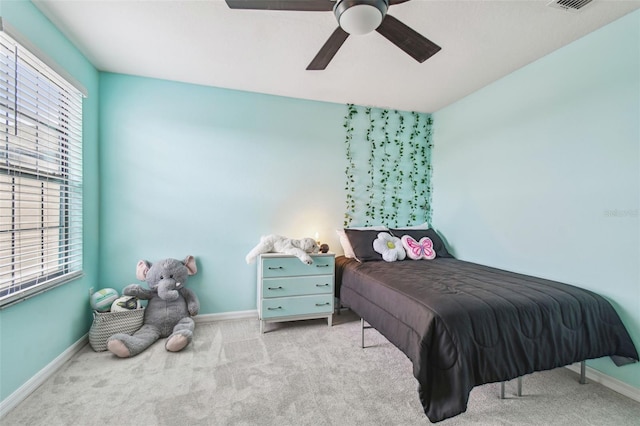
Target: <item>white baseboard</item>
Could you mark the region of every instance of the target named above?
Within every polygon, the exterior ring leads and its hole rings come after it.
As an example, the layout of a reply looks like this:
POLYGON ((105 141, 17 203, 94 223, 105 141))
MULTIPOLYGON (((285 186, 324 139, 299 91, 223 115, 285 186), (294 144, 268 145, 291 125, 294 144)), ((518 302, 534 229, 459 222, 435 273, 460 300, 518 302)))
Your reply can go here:
POLYGON ((78 352, 88 343, 88 334, 86 334, 73 344, 46 366, 32 377, 19 388, 6 398, 0 402, 0 419, 10 412, 14 408, 26 398, 49 378, 78 352))
MULTIPOLYGON (((586 366, 585 372, 587 380, 600 384, 610 389, 636 401, 640 403, 640 389, 639 389, 590 367, 586 366)), ((565 367, 567 368, 579 374, 580 374, 580 364, 576 363, 565 367)))
POLYGON ((242 319, 253 318, 258 319, 258 314, 257 310, 248 310, 246 311, 239 311, 223 313, 210 314, 198 315, 194 318, 196 323, 205 323, 217 321, 238 319, 242 319))
MULTIPOLYGON (((49 378, 78 352, 88 343, 88 334, 86 334, 63 352, 50 363, 32 377, 24 384, 9 396, 0 402, 0 419, 8 413, 26 398, 49 378)), ((634 387, 599 371, 587 366, 586 369, 586 378, 590 381, 598 383, 636 401, 640 402, 640 389, 634 387)), ((196 323, 206 323, 227 320, 253 318, 257 319, 258 315, 257 310, 235 311, 234 312, 198 315, 195 318, 196 323)), ((565 367, 579 374, 580 374, 580 364, 575 364, 565 367)))
MULTIPOLYGON (((0 419, 10 412, 14 408, 23 401, 34 391, 48 379, 88 343, 88 334, 86 334, 31 378, 19 388, 6 398, 0 402, 0 419)), ((196 323, 205 323, 226 320, 250 318, 258 318, 257 310, 249 310, 247 311, 242 311, 214 314, 197 315, 195 318, 196 323)))

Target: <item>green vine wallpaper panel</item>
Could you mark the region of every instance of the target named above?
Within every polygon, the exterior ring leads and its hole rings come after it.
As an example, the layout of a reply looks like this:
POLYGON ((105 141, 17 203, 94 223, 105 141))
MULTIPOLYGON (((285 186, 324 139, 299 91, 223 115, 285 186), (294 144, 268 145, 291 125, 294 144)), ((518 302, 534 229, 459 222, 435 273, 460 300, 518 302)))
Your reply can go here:
POLYGON ((408 226, 431 221, 431 151, 432 119, 430 114, 365 107, 348 104, 344 125, 346 133, 345 144, 347 161, 346 174, 346 209, 344 226, 367 226, 371 225, 408 226))

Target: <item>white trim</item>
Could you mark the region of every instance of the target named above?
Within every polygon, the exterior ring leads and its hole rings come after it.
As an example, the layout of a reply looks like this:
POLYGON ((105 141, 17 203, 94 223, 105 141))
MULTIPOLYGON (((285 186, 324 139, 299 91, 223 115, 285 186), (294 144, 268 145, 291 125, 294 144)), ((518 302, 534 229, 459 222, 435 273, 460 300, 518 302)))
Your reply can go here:
MULTIPOLYGON (((598 383, 610 389, 636 401, 640 403, 640 389, 605 374, 591 367, 587 366, 585 371, 587 379, 593 382, 598 383)), ((580 374, 580 364, 576 363, 565 367, 570 370, 580 374)))
POLYGON ((68 72, 47 55, 44 53, 12 26, 8 23, 6 19, 0 16, 0 31, 4 32, 11 37, 62 77, 82 94, 84 98, 88 98, 88 92, 86 88, 68 72))
POLYGON ((87 344, 88 342, 88 334, 86 334, 73 344, 46 366, 33 376, 19 388, 6 398, 0 402, 0 419, 7 414, 25 399, 48 379, 87 344))
POLYGON ((257 310, 248 310, 246 311, 240 311, 221 313, 198 315, 194 319, 196 323, 206 323, 225 320, 242 319, 253 318, 258 319, 258 315, 257 310))
MULTIPOLYGON (((50 363, 32 377, 19 388, 6 398, 0 402, 0 419, 7 414, 25 399, 48 379, 88 343, 88 333, 68 348, 50 363)), ((249 310, 247 311, 240 311, 223 313, 199 315, 195 317, 195 323, 205 323, 226 320, 253 318, 258 319, 257 310, 249 310)))
MULTIPOLYGON (((88 334, 86 334, 72 345, 5 399, 0 402, 0 419, 10 412, 15 407, 23 401, 68 361, 88 343, 88 334)), ((593 381, 634 400, 640 402, 640 389, 634 387, 599 371, 587 366, 586 369, 586 376, 589 380, 593 381)), ((222 313, 199 315, 195 317, 195 323, 206 323, 227 320, 253 318, 258 319, 258 315, 257 310, 248 310, 222 313)), ((580 364, 579 363, 565 367, 579 374, 580 374, 580 364)))

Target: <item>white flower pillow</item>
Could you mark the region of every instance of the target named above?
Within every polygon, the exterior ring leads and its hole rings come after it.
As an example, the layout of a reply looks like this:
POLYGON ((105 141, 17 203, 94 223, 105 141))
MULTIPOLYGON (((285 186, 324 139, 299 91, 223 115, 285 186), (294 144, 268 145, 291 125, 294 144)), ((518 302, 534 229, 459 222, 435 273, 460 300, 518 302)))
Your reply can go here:
POLYGON ((374 251, 381 254, 383 259, 388 262, 393 262, 399 260, 404 260, 406 256, 406 252, 402 244, 401 239, 386 232, 380 232, 377 237, 373 242, 373 247, 374 251))

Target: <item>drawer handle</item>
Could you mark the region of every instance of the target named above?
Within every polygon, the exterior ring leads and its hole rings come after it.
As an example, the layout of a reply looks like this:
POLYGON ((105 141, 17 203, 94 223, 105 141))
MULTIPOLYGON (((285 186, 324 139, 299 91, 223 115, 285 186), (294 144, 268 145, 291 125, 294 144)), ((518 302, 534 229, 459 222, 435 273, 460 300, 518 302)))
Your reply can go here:
POLYGON ((281 286, 277 286, 279 287, 268 287, 268 290, 278 290, 284 288, 281 286))
POLYGON ((279 270, 284 268, 280 266, 279 266, 277 267, 268 267, 269 270, 279 270))
POLYGON ((320 306, 326 306, 331 304, 328 302, 325 303, 316 303, 315 305, 319 307, 320 306))
POLYGON ((327 264, 317 264, 316 267, 328 267, 331 265, 327 264))
POLYGON ((271 307, 266 308, 269 310, 279 310, 283 308, 280 306, 273 308, 271 307))
POLYGON ((326 287, 330 285, 327 283, 323 284, 316 284, 316 287, 326 287))

